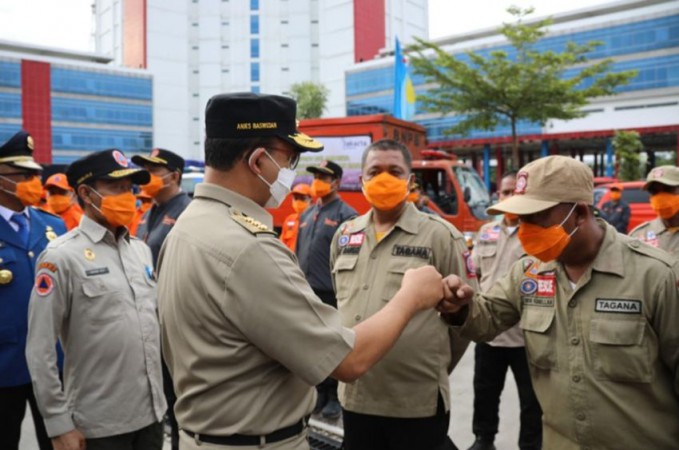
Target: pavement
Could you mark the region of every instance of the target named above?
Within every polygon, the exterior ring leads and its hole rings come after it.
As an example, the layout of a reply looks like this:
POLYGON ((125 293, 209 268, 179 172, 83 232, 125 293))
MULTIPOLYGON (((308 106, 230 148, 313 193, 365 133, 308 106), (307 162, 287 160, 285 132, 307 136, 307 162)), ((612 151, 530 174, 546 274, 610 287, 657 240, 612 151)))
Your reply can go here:
MULTIPOLYGON (((466 450, 474 441, 472 430, 473 400, 474 344, 472 343, 451 376, 451 418, 449 430, 449 434, 460 450, 466 450)), ((519 416, 519 404, 518 395, 512 373, 509 370, 501 399, 500 410, 500 428, 495 443, 497 450, 510 450, 518 448, 519 416)), ((21 450, 38 450, 35 434, 29 408, 27 408, 27 415, 22 427, 22 437, 19 448, 21 450)), ((170 450, 170 443, 166 440, 162 450, 170 450)), ((334 423, 326 421, 330 426, 334 423)))

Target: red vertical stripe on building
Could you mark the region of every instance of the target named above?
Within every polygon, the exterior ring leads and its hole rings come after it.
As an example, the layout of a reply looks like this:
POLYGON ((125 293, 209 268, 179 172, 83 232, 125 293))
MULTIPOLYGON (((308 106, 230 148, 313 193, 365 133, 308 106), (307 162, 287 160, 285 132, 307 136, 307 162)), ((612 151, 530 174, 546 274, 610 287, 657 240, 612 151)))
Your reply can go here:
POLYGON ((40 163, 52 163, 51 97, 51 76, 49 63, 26 60, 22 60, 21 71, 22 106, 23 128, 31 134, 35 143, 34 158, 40 163))
POLYGON ((378 54, 379 50, 385 47, 385 38, 386 34, 385 21, 385 0, 354 0, 354 52, 355 62, 371 60, 378 54))
POLYGON ((123 7, 123 64, 128 67, 135 68, 147 68, 147 4, 146 0, 124 0, 123 7))

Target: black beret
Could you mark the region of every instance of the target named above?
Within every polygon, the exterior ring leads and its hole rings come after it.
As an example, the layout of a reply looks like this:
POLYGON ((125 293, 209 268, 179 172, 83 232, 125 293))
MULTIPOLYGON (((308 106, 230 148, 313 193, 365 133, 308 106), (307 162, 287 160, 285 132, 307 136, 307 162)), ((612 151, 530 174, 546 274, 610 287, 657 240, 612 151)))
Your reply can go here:
POLYGON ((185 160, 180 156, 168 150, 160 148, 154 148, 149 155, 138 155, 132 156, 131 160, 137 165, 142 166, 145 164, 153 164, 165 166, 170 170, 183 172, 185 163, 185 160))
POLYGON ((109 149, 90 154, 75 161, 67 168, 66 173, 69 183, 74 189, 81 184, 85 182, 101 179, 108 180, 113 180, 125 178, 130 178, 134 184, 144 185, 150 181, 150 176, 147 170, 129 167, 129 161, 121 151, 116 149, 109 149))
POLYGON ((214 96, 208 101, 205 114, 206 128, 206 137, 213 138, 246 139, 264 137, 277 137, 286 141, 292 145, 300 152, 310 151, 317 152, 323 150, 323 144, 297 130, 296 111, 296 103, 293 99, 283 96, 259 94, 246 92, 243 93, 222 94, 214 96))

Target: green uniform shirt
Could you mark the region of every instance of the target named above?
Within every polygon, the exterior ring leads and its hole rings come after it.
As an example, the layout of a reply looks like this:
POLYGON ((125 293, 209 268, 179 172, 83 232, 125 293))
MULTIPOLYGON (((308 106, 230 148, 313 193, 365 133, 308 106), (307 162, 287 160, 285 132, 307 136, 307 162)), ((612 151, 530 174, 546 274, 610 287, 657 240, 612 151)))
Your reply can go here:
POLYGON ((630 232, 630 236, 637 238, 647 244, 664 250, 675 257, 679 257, 679 233, 674 230, 667 229, 660 218, 657 218, 639 225, 630 232))
POLYGON ((163 246, 159 260, 159 307, 163 353, 172 377, 177 397, 175 411, 180 428, 201 434, 224 436, 235 434, 264 435, 297 422, 312 412, 315 402, 315 386, 327 377, 351 351, 355 337, 353 330, 342 327, 338 312, 318 299, 306 281, 294 255, 271 231, 272 218, 265 210, 248 198, 216 185, 204 183, 197 186, 194 199, 178 219, 163 246))
MULTIPOLYGON (((457 274, 475 287, 476 281, 471 265, 471 258, 465 246, 463 236, 451 225, 438 217, 419 212, 412 204, 408 204, 393 229, 377 243, 371 212, 345 223, 338 230, 331 245, 331 263, 339 310, 345 326, 352 327, 378 312, 399 291, 405 270, 431 264, 443 275, 457 274)), ((441 320, 435 310, 431 309, 419 313, 411 320, 394 346, 385 357, 358 380, 350 384, 340 383, 339 396, 344 408, 353 412, 393 417, 427 417, 435 415, 439 391, 449 410, 449 369, 452 361, 459 359, 469 342, 456 336, 453 342, 450 328, 441 320), (456 350, 451 350, 451 344, 455 344, 456 350)))
POLYGON ((679 449, 679 298, 671 260, 666 254, 616 232, 614 228, 599 221, 605 229, 605 239, 592 265, 573 288, 562 266, 558 262, 542 263, 526 258, 515 264, 508 275, 486 293, 475 297, 460 333, 474 340, 488 340, 517 323, 523 329, 533 385, 543 411, 544 449, 679 449))

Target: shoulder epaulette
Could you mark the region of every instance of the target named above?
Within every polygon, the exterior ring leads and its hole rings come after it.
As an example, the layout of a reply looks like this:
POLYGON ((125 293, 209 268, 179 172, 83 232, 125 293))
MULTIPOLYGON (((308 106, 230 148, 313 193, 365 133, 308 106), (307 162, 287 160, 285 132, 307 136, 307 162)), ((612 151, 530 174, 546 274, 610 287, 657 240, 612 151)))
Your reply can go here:
POLYGON ((271 230, 265 225, 251 217, 245 215, 239 211, 232 209, 230 211, 230 215, 233 220, 251 233, 255 235, 264 234, 276 236, 277 235, 275 231, 271 230))
POLYGON ((449 222, 436 214, 424 214, 428 219, 441 224, 448 230, 453 238, 458 239, 464 239, 464 235, 454 226, 449 222))
POLYGON ((630 238, 625 244, 634 252, 653 258, 662 262, 669 267, 673 267, 674 261, 672 257, 666 252, 662 250, 646 244, 634 238, 630 238))

